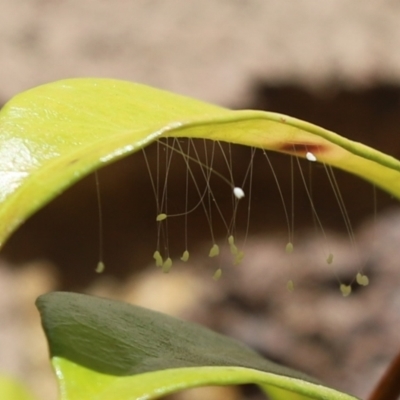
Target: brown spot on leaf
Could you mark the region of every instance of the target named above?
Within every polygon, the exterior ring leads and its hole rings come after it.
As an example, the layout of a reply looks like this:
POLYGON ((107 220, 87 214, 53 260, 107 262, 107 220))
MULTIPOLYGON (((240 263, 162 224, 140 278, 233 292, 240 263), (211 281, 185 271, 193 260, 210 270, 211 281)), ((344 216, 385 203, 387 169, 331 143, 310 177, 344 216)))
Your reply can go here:
POLYGON ((279 151, 296 155, 303 156, 308 152, 309 152, 316 156, 320 155, 326 151, 326 147, 322 145, 318 145, 311 143, 286 142, 279 146, 278 146, 276 150, 279 151))

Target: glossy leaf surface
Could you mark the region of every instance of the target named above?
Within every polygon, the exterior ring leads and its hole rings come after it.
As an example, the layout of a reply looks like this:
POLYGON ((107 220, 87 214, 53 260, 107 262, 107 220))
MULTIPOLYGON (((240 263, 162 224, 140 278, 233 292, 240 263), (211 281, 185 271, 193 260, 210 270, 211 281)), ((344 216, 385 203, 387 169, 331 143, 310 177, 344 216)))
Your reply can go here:
POLYGON ((137 84, 117 80, 88 78, 65 80, 37 87, 14 97, 0 112, 0 247, 11 233, 33 213, 75 182, 92 171, 142 148, 160 137, 185 137, 218 140, 284 152, 305 157, 308 151, 320 162, 327 163, 358 175, 400 198, 400 162, 371 148, 348 140, 314 125, 279 114, 257 111, 232 111, 195 100, 137 84))

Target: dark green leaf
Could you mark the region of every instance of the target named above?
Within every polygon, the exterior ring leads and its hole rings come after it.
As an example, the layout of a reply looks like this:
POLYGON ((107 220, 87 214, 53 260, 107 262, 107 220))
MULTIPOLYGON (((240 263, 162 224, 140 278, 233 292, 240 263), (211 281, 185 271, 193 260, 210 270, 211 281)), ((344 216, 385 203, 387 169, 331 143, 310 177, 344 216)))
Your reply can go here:
POLYGON ((176 319, 153 311, 119 302, 85 295, 59 292, 47 294, 39 298, 37 303, 49 344, 54 366, 57 372, 63 400, 84 399, 148 399, 179 390, 196 386, 254 383, 260 385, 276 399, 282 398, 287 391, 295 392, 303 398, 350 399, 354 398, 323 386, 305 375, 278 365, 263 358, 247 347, 231 339, 194 324, 176 319))

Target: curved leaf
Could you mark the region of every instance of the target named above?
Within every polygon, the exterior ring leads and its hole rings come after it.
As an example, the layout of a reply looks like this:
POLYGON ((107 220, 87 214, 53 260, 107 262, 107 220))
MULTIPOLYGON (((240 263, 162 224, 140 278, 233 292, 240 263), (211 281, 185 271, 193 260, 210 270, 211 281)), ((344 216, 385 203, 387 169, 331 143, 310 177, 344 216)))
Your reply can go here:
POLYGON ((242 344, 197 325, 179 320, 156 312, 119 302, 80 294, 56 292, 41 296, 37 303, 48 340, 53 363, 59 383, 62 400, 85 399, 109 400, 117 398, 121 400, 136 399, 151 399, 180 390, 198 386, 254 383, 261 386, 274 399, 284 399, 288 392, 296 393, 300 398, 355 400, 353 397, 321 385, 310 377, 270 362, 242 344))
POLYGON ((309 151, 321 162, 327 163, 358 175, 400 198, 400 161, 361 144, 353 142, 314 125, 279 114, 257 111, 232 111, 191 99, 141 85, 116 80, 87 78, 64 80, 35 88, 14 97, 0 112, 0 247, 11 233, 33 213, 76 181, 95 169, 138 150, 160 137, 187 137, 212 139, 269 149, 304 156, 309 151))

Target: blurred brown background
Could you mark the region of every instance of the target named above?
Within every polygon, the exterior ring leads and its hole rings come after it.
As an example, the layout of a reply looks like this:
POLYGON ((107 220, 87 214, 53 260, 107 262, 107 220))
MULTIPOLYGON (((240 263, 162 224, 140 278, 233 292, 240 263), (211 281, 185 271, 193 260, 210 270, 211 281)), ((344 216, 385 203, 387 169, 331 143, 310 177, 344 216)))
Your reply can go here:
MULTIPOLYGON (((282 256, 287 231, 280 200, 262 155, 255 158, 251 230, 243 266, 231 267, 229 257, 223 253, 218 266, 206 257, 210 244, 204 219, 193 220, 191 265, 175 266, 168 277, 155 270, 151 257, 156 244, 155 230, 149 227, 155 211, 149 178, 143 174, 144 159, 138 154, 100 171, 103 206, 106 273, 100 278, 93 272, 98 256, 98 218, 94 178, 89 176, 28 221, 9 241, 1 253, 0 270, 0 371, 23 379, 44 399, 53 399, 56 393, 46 366, 45 346, 32 302, 39 293, 56 289, 81 290, 142 304, 202 323, 244 341, 272 359, 299 368, 339 388, 364 398, 400 346, 399 290, 398 263, 399 256, 400 220, 397 203, 386 194, 377 193, 378 216, 373 216, 374 204, 372 187, 338 172, 339 184, 357 236, 358 251, 351 250, 326 174, 316 169, 313 175, 313 198, 335 252, 334 270, 341 279, 349 280, 359 268, 360 258, 372 282, 369 287, 357 290, 347 299, 340 297, 336 275, 319 260, 321 234, 315 234, 302 181, 296 177, 296 250, 290 260, 282 256), (214 268, 227 265, 222 279, 215 285, 211 279, 214 268), (297 282, 294 293, 287 293, 285 283, 289 277, 297 282), (265 221, 259 217, 265 208, 272 210, 265 221)), ((400 1, 355 2, 351 0, 245 0, 94 1, 90 0, 0 0, 0 102, 4 104, 12 95, 39 84, 68 77, 87 76, 120 78, 148 84, 233 108, 255 108, 284 113, 313 122, 400 158, 400 26, 400 1)), ((290 192, 288 157, 279 155, 270 155, 285 194, 290 192)), ((256 398, 259 394, 252 388, 229 392, 231 398, 256 398)), ((234 148, 234 160, 248 160, 248 149, 234 148)), ((171 184, 176 189, 183 185, 186 176, 174 173, 171 184)), ((171 234, 171 247, 182 243, 181 233, 171 234)), ((237 161, 239 177, 248 165, 237 161)), ((179 190, 170 198, 171 203, 179 200, 179 190)), ((149 158, 154 161, 155 149, 149 149, 149 158)), ((229 395, 207 393, 207 398, 229 395)))

